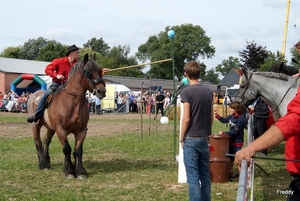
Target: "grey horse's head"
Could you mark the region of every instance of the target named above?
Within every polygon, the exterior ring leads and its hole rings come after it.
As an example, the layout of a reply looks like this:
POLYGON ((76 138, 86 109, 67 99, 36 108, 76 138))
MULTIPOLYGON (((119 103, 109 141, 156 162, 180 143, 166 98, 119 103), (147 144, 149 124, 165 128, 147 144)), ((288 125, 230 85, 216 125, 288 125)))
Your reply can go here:
POLYGON ((235 96, 235 100, 240 102, 246 107, 247 107, 255 101, 259 96, 259 90, 258 92, 259 86, 255 86, 255 83, 250 83, 253 73, 254 72, 249 71, 245 69, 242 69, 243 73, 243 74, 240 78, 239 83, 240 87, 235 96))

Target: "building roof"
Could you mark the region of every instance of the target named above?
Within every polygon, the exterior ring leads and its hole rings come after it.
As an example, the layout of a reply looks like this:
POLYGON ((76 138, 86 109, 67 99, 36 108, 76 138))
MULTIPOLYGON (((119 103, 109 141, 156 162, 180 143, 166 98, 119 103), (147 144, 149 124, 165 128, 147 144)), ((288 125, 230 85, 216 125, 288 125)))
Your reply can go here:
MULTIPOLYGON (((122 84, 126 86, 131 89, 140 89, 141 87, 142 82, 143 84, 143 89, 147 88, 151 85, 152 86, 160 86, 165 90, 173 91, 173 80, 161 79, 152 79, 150 85, 150 80, 148 79, 143 78, 129 77, 115 76, 105 75, 104 78, 107 82, 112 83, 118 84, 122 84)), ((206 86, 209 87, 212 91, 216 91, 218 85, 203 81, 201 83, 206 86)), ((181 83, 182 82, 177 81, 176 80, 175 85, 176 90, 177 88, 181 83)))
MULTIPOLYGON (((141 88, 141 84, 143 83, 143 88, 147 88, 151 85, 152 86, 162 86, 162 88, 168 90, 172 90, 173 88, 173 80, 159 79, 153 79, 150 81, 149 79, 132 77, 113 76, 109 75, 105 75, 104 78, 107 82, 119 84, 122 84, 132 89, 133 88, 137 89, 140 88, 141 88)), ((182 82, 176 81, 175 84, 175 88, 177 88, 181 83, 182 82)))
POLYGON ((236 70, 235 69, 231 69, 218 84, 218 86, 232 86, 236 84, 239 84, 239 80, 240 76, 236 70))
POLYGON ((0 72, 7 73, 18 73, 44 75, 45 75, 45 71, 44 73, 45 68, 50 62, 39 61, 29 60, 17 59, 0 57, 0 72))

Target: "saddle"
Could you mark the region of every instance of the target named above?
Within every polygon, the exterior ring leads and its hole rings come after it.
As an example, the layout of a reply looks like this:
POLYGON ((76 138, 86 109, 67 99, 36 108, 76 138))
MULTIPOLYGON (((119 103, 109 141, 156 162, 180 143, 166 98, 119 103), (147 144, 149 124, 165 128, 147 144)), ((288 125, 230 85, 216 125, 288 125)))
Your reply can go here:
MULTIPOLYGON (((45 108, 48 108, 51 104, 54 97, 54 93, 51 93, 46 100, 45 104, 45 108)), ((41 94, 37 96, 34 101, 35 105, 38 105, 40 101, 44 94, 41 94)))
MULTIPOLYGON (((45 102, 45 108, 49 108, 55 97, 61 89, 61 87, 58 88, 58 89, 49 95, 45 102)), ((44 94, 43 92, 43 94, 39 94, 34 101, 35 104, 38 105, 40 101, 44 94)))

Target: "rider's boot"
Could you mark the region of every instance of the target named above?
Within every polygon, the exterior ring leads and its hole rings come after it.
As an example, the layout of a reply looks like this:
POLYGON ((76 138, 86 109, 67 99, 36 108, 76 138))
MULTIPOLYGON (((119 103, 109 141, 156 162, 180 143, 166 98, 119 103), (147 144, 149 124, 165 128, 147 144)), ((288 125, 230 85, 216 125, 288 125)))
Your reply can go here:
POLYGON ((32 116, 27 117, 26 121, 29 123, 37 122, 41 117, 43 113, 43 109, 42 111, 37 113, 32 116))
POLYGON ((40 118, 36 115, 31 116, 27 117, 26 121, 29 123, 37 122, 39 119, 40 118))

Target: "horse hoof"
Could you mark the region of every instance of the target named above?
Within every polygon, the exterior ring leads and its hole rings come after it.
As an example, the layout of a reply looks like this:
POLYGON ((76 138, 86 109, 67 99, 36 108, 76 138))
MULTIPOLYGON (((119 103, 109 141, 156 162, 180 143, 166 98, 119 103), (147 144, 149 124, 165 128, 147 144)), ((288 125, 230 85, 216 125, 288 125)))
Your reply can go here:
POLYGON ((87 179, 87 175, 79 175, 78 174, 77 179, 83 180, 81 179, 87 179))
POLYGON ((46 172, 47 172, 51 169, 49 168, 44 168, 43 170, 46 172))
POLYGON ((66 175, 67 179, 74 179, 76 177, 72 174, 68 174, 66 175))

